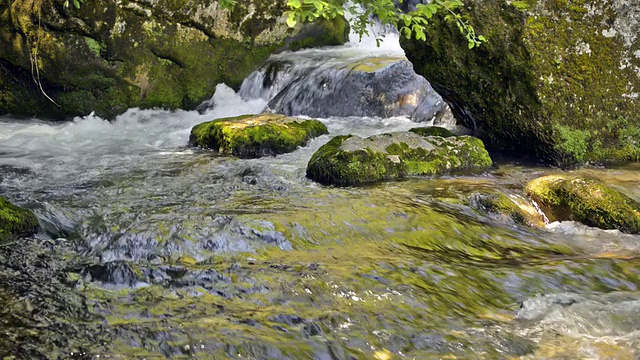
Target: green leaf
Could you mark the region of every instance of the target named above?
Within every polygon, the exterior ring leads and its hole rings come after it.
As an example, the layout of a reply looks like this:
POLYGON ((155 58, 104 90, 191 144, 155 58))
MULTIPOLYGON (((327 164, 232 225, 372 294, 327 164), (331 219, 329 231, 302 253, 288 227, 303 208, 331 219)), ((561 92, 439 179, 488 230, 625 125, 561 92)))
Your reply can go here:
POLYGON ((301 0, 288 0, 288 3, 287 3, 289 7, 295 9, 299 9, 301 6, 301 0))
POLYGON ((475 47, 475 43, 473 41, 469 41, 468 46, 469 49, 473 49, 475 47))
POLYGON ((73 3, 77 10, 78 8, 79 10, 80 6, 79 0, 73 0, 73 3))
POLYGON ((317 1, 311 0, 312 4, 316 9, 318 11, 322 11, 324 9, 324 5, 323 2, 319 1, 317 1))
POLYGON ((487 41, 485 37, 483 35, 479 35, 478 38, 478 40, 482 42, 486 42, 487 41))
POLYGON ((403 27, 402 30, 402 32, 406 35, 404 36, 408 39, 411 39, 411 35, 412 33, 411 29, 407 27, 403 27))
POLYGON ((289 11, 286 22, 289 27, 294 27, 297 23, 296 17, 295 13, 289 11))

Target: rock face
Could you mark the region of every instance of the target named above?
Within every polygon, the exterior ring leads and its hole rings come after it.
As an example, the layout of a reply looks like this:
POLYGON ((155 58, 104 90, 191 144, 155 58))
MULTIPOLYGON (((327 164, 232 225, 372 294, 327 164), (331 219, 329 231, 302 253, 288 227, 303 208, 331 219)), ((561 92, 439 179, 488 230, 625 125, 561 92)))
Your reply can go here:
POLYGON ((244 158, 255 158, 265 156, 271 156, 294 151, 297 147, 305 145, 310 139, 327 133, 326 125, 317 120, 306 120, 287 117, 283 115, 271 114, 264 114, 260 115, 247 115, 231 118, 220 119, 196 125, 192 130, 189 142, 193 145, 215 150, 224 155, 232 155, 244 158))
POLYGON ((366 139, 351 135, 335 137, 317 151, 312 157, 307 168, 307 177, 322 184, 346 186, 402 178, 406 176, 435 175, 460 170, 485 168, 491 166, 492 162, 481 140, 467 136, 444 138, 436 136, 424 136, 411 132, 397 132, 371 136, 366 139))
POLYGON ((624 232, 636 234, 640 232, 640 203, 611 188, 597 180, 574 176, 564 175, 551 175, 536 179, 527 184, 525 191, 530 197, 538 203, 550 221, 574 220, 590 226, 605 229, 618 229, 624 232))
POLYGON ((28 210, 23 209, 8 202, 2 197, 0 197, 0 242, 16 237, 27 236, 32 234, 38 231, 39 225, 38 221, 34 214, 28 210))
POLYGON ((340 44, 348 40, 348 25, 343 18, 289 30, 282 16, 287 7, 285 0, 257 0, 239 1, 233 11, 221 10, 215 0, 151 0, 129 1, 93 0, 83 2, 80 8, 64 7, 64 0, 10 0, 0 2, 0 113, 61 118, 95 112, 99 115, 110 117, 132 107, 192 108, 213 94, 216 84, 224 82, 233 87, 239 86, 243 79, 274 51, 312 46, 340 44))
MULTIPOLYGON (((318 68, 311 68, 289 79, 289 83, 269 102, 269 108, 276 112, 291 116, 304 115, 315 117, 346 116, 360 116, 387 117, 399 115, 411 115, 426 96, 441 98, 431 88, 426 80, 415 73, 411 64, 406 59, 391 57, 372 57, 350 63, 318 68)), ((270 86, 273 81, 263 82, 270 86)))
POLYGON ((469 51, 467 42, 454 24, 435 19, 429 28, 426 42, 403 39, 402 46, 417 72, 425 77, 450 105, 456 117, 486 143, 487 147, 530 154, 549 163, 566 165, 588 161, 623 160, 640 160, 640 31, 640 2, 636 0, 568 0, 526 0, 522 1, 488 0, 480 2, 468 2, 462 13, 478 33, 484 35, 489 41, 478 48, 469 51))
POLYGON ((442 97, 434 90, 430 84, 428 86, 427 93, 411 115, 411 120, 415 122, 427 122, 431 121, 435 124, 450 111, 449 107, 442 97))

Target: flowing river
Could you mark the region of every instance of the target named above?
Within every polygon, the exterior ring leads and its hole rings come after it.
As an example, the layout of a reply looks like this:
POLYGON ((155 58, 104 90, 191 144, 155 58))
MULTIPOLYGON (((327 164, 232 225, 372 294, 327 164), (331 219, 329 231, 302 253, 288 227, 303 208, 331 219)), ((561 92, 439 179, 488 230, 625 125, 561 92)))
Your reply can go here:
MULTIPOLYGON (((501 161, 492 170, 467 176, 411 179, 369 186, 346 188, 323 187, 305 178, 306 165, 314 151, 336 134, 356 134, 364 136, 416 127, 407 117, 381 118, 322 118, 330 133, 287 155, 250 160, 228 158, 186 147, 192 125, 217 118, 263 111, 274 91, 258 91, 247 82, 239 94, 220 84, 207 112, 131 109, 111 123, 92 115, 66 123, 0 118, 0 196, 36 212, 43 229, 37 236, 0 245, 0 355, 20 358, 132 359, 178 358, 307 359, 635 359, 640 358, 640 237, 586 227, 572 222, 548 224, 545 229, 528 228, 478 210, 473 195, 498 191, 519 197, 527 180, 560 170, 501 161)), ((302 65, 372 55, 402 55, 391 37, 378 49, 359 44, 278 56, 302 65)), ((640 165, 622 167, 582 169, 575 172, 595 176, 640 201, 640 165)))

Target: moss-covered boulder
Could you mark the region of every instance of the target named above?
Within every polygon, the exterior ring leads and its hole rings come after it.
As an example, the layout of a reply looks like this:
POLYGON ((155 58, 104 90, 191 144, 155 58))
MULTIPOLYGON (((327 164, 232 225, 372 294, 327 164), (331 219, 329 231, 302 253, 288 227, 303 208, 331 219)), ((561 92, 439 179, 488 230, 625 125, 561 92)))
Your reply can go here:
POLYGON ((467 136, 444 138, 436 136, 424 136, 411 132, 395 132, 363 138, 351 135, 335 137, 315 152, 307 166, 307 177, 322 184, 346 186, 402 178, 408 176, 437 175, 456 171, 487 168, 493 164, 481 140, 467 136))
POLYGON ((301 25, 294 29, 287 27, 283 13, 287 9, 285 0, 240 0, 234 10, 222 10, 216 0, 152 0, 132 1, 92 0, 83 2, 79 9, 64 6, 64 0, 8 0, 0 2, 0 114, 9 113, 20 115, 62 118, 94 112, 101 116, 112 117, 131 107, 149 108, 154 107, 191 109, 212 95, 218 82, 236 87, 271 54, 277 51, 313 46, 341 44, 348 40, 348 25, 344 19, 301 25))
POLYGON ((27 236, 37 232, 40 224, 34 214, 30 211, 11 204, 2 197, 0 197, 0 242, 16 237, 27 236))
POLYGON ((401 44, 417 72, 425 77, 449 104, 457 119, 485 142, 487 148, 520 152, 554 164, 567 165, 590 161, 597 162, 609 160, 640 160, 640 50, 640 26, 637 3, 625 1, 575 0, 488 0, 484 1, 467 1, 461 12, 478 33, 489 40, 478 48, 469 50, 467 41, 454 23, 434 18, 427 30, 427 42, 403 39, 401 44))
POLYGON ((224 118, 196 125, 192 130, 189 141, 191 145, 212 149, 224 155, 232 155, 244 158, 255 158, 265 156, 271 156, 294 151, 298 146, 304 146, 310 139, 328 133, 326 126, 318 120, 307 120, 288 117, 276 114, 262 114, 260 115, 246 115, 230 118, 224 118))
POLYGON ((550 175, 533 180, 527 184, 525 191, 532 199, 538 203, 550 221, 574 220, 590 226, 605 229, 618 229, 624 232, 636 234, 640 232, 640 203, 597 180, 577 176, 563 175, 550 175))
POLYGON ((451 137, 455 136, 451 131, 445 128, 436 126, 429 127, 425 127, 413 128, 408 131, 418 134, 422 136, 437 136, 445 138, 451 137))

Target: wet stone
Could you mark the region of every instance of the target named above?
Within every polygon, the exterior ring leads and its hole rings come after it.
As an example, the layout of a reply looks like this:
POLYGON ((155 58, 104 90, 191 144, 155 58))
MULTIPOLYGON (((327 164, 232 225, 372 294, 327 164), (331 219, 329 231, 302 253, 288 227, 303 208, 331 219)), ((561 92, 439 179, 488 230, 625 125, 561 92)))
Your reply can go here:
MULTIPOLYGON (((369 116, 384 117, 413 114, 418 106, 425 102, 420 111, 430 114, 437 112, 444 104, 441 97, 432 89, 424 78, 416 74, 411 63, 401 57, 370 57, 328 67, 311 67, 293 77, 284 69, 279 80, 287 84, 269 103, 269 107, 276 112, 291 115, 304 115, 324 118, 334 116, 369 116), (430 101, 422 101, 428 97, 430 101)), ((269 84, 273 81, 263 81, 273 77, 270 73, 273 66, 262 69, 263 84, 269 84)))
POLYGON ((91 265, 82 270, 82 274, 85 278, 86 281, 96 281, 108 284, 130 286, 134 286, 141 281, 140 277, 133 266, 129 262, 123 261, 114 261, 109 263, 91 265))

